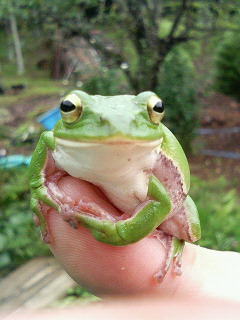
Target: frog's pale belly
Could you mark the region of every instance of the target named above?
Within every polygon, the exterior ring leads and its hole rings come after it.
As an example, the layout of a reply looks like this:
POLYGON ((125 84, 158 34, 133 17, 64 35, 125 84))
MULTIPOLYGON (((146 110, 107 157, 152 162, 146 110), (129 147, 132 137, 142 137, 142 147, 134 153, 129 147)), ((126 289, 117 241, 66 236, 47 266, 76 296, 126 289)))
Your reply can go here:
POLYGON ((116 141, 104 143, 78 142, 64 140, 56 137, 56 150, 52 153, 57 165, 73 176, 88 181, 101 188, 113 204, 123 212, 132 213, 138 204, 146 200, 148 188, 148 180, 157 159, 161 145, 161 140, 142 142, 126 142, 116 141))

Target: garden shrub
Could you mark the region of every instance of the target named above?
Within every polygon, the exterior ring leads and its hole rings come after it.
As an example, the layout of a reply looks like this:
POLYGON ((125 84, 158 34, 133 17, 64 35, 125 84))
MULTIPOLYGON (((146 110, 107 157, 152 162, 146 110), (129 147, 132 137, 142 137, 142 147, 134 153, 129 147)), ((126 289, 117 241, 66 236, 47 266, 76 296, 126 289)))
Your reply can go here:
POLYGON ((47 246, 42 243, 40 236, 34 225, 30 208, 30 197, 28 177, 28 167, 15 167, 17 168, 5 169, 1 169, 0 172, 0 270, 7 269, 12 269, 33 257, 41 255, 45 255, 50 252, 47 246))
POLYGON ((240 223, 240 205, 239 196, 236 189, 231 187, 229 182, 224 176, 214 181, 204 181, 196 177, 192 177, 191 195, 196 203, 199 213, 202 230, 202 237, 198 242, 199 245, 213 249, 224 251, 233 251, 240 252, 240 231, 239 227, 240 223))
POLYGON ((216 68, 214 78, 214 87, 218 92, 229 95, 239 101, 240 101, 240 89, 239 91, 240 85, 240 35, 237 33, 227 33, 224 40, 222 41, 217 50, 215 58, 215 64, 216 68))
POLYGON ((111 96, 112 95, 118 95, 124 93, 126 84, 124 82, 121 76, 121 73, 114 69, 110 69, 108 70, 99 72, 98 74, 93 76, 88 79, 83 83, 82 90, 86 91, 88 94, 99 95, 111 96))
POLYGON ((196 129, 199 123, 198 116, 198 106, 196 102, 196 90, 194 86, 194 66, 188 53, 184 49, 176 48, 169 53, 164 62, 160 76, 160 84, 157 90, 164 103, 167 108, 166 117, 164 121, 169 128, 176 136, 179 140, 183 148, 186 152, 191 153, 192 149, 191 143, 196 135, 196 129))

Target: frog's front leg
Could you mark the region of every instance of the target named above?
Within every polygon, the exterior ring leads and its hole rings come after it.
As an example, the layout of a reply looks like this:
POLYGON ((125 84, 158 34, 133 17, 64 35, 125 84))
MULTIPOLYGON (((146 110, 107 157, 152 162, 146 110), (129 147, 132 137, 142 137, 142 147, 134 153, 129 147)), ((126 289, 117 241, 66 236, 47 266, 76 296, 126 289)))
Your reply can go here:
POLYGON ((171 210, 171 202, 168 194, 165 188, 155 176, 151 176, 149 182, 148 195, 151 200, 149 200, 142 204, 140 208, 135 212, 133 216, 125 220, 115 221, 117 222, 106 220, 99 220, 91 215, 87 215, 85 211, 75 213, 81 223, 92 231, 92 233, 97 240, 112 245, 121 246, 130 244, 140 240, 154 231, 165 219, 171 210))
POLYGON ((52 198, 49 194, 47 188, 45 184, 46 180, 46 175, 51 174, 51 170, 54 171, 55 167, 48 164, 51 162, 50 150, 55 150, 55 140, 52 131, 45 131, 41 136, 32 158, 30 168, 30 187, 32 196, 31 197, 31 208, 38 218, 41 229, 42 234, 44 234, 46 227, 46 223, 44 218, 42 215, 42 205, 47 205, 59 211, 59 206, 52 198))

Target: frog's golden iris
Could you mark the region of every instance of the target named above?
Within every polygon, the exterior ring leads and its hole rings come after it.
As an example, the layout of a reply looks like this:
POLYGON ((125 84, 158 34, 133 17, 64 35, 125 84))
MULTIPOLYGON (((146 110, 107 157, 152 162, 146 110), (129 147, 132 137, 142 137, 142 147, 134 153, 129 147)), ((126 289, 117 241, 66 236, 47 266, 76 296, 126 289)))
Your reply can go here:
POLYGON ((82 108, 83 110, 81 99, 75 94, 69 94, 62 102, 60 106, 61 115, 64 122, 69 124, 74 123, 79 119, 82 113, 82 108))
POLYGON ((160 123, 164 116, 164 106, 161 99, 158 96, 154 95, 148 100, 147 106, 148 112, 151 122, 157 125, 160 123))

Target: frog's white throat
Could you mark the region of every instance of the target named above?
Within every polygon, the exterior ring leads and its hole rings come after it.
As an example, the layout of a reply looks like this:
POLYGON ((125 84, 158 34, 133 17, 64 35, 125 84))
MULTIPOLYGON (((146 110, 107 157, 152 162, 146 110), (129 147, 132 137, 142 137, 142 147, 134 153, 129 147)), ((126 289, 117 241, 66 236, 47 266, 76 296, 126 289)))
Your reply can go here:
POLYGON ((157 160, 161 145, 162 139, 151 141, 138 142, 112 141, 103 143, 99 142, 78 142, 66 140, 60 138, 56 138, 56 148, 53 154, 56 165, 66 171, 71 176, 88 181, 97 186, 102 190, 114 205, 124 212, 132 213, 138 204, 146 200, 148 187, 149 176, 157 160))

